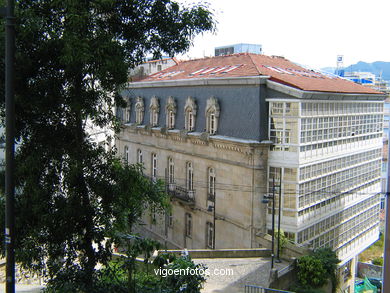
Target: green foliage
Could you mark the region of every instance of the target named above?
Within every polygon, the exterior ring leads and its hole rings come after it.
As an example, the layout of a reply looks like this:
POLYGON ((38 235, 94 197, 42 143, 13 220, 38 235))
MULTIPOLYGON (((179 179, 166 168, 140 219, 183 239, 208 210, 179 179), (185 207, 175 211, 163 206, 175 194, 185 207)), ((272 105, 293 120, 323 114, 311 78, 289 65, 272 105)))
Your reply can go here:
POLYGON ((337 274, 337 265, 340 261, 337 257, 336 253, 332 250, 329 248, 322 248, 314 251, 314 257, 320 260, 321 261, 326 272, 326 277, 331 280, 332 284, 332 292, 336 292, 339 280, 337 274))
POLYGON ((289 240, 286 236, 283 230, 281 228, 280 232, 280 236, 279 236, 279 232, 277 229, 275 232, 275 236, 277 241, 279 238, 280 237, 280 246, 280 250, 283 251, 283 249, 289 241, 289 240))
POLYGON ((172 275, 164 276, 155 272, 159 269, 175 270, 176 269, 190 272, 192 270, 200 272, 206 271, 206 267, 200 264, 195 265, 189 257, 177 257, 172 254, 161 254, 154 259, 153 264, 135 262, 129 275, 128 259, 124 258, 120 258, 110 262, 105 268, 100 271, 100 275, 98 287, 107 290, 104 292, 133 292, 154 293, 158 292, 173 293, 179 292, 198 293, 202 287, 206 277, 201 273, 197 274, 181 274, 180 276, 172 275))
POLYGON ((308 255, 300 258, 298 262, 298 277, 299 283, 305 286, 320 287, 325 284, 327 279, 326 275, 326 271, 321 261, 310 255, 308 255))
MULTIPOLYGON (((196 34, 215 28, 211 13, 205 6, 181 7, 175 2, 168 0, 100 0, 86 1, 22 0, 16 2, 16 79, 15 83, 16 107, 16 134, 19 145, 16 157, 16 183, 18 192, 15 205, 16 215, 16 258, 25 268, 38 272, 44 272, 49 279, 49 286, 60 292, 94 292, 97 275, 94 269, 97 263, 106 264, 111 257, 111 240, 105 241, 107 236, 115 238, 115 229, 129 231, 146 206, 154 206, 157 210, 166 208, 167 200, 160 184, 153 184, 147 180, 132 166, 122 166, 116 158, 114 150, 106 151, 104 147, 91 142, 86 124, 118 130, 119 125, 113 111, 114 104, 123 105, 123 100, 118 93, 127 79, 128 70, 143 61, 147 53, 157 56, 162 53, 171 55, 186 51, 196 34)), ((0 51, 0 92, 4 92, 4 50, 0 51)), ((0 47, 4 47, 4 36, 0 35, 0 47)))
POLYGON ((315 290, 322 286, 330 279, 332 282, 332 291, 335 292, 337 287, 337 281, 338 279, 336 274, 337 270, 337 265, 340 261, 337 257, 336 253, 329 248, 322 248, 314 251, 313 254, 304 256, 298 259, 298 281, 297 288, 293 288, 297 292, 316 292, 315 290))
MULTIPOLYGON (((164 287, 171 290, 171 292, 188 292, 193 293, 200 292, 202 285, 206 280, 205 276, 201 273, 195 274, 189 274, 180 274, 176 275, 174 274, 170 275, 163 279, 164 287)), ((179 270, 188 271, 206 272, 206 267, 201 264, 196 264, 188 257, 181 257, 168 264, 165 268, 169 270, 179 270)))
POLYGON ((383 257, 376 257, 378 258, 374 258, 372 261, 372 262, 374 265, 383 266, 383 257))
POLYGON ((384 248, 384 234, 380 232, 379 239, 375 242, 369 247, 360 254, 359 255, 359 260, 362 262, 369 262, 376 258, 378 258, 382 256, 384 248))

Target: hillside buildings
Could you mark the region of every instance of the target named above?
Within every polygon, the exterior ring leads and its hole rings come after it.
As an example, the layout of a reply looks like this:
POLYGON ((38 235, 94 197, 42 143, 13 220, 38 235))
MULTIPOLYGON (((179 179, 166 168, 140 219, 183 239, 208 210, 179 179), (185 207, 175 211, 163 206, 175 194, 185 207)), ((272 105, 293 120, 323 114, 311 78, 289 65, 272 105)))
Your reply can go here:
MULTIPOLYGON (((172 196, 173 212, 164 216, 146 213, 143 232, 163 240, 171 247, 204 248, 247 248, 259 246, 258 237, 271 229, 271 207, 262 203, 263 195, 272 193, 273 182, 276 181, 276 195, 281 190, 281 227, 288 237, 298 245, 316 248, 329 246, 338 253, 344 278, 348 280, 353 269, 355 256, 378 239, 383 123, 383 94, 374 90, 337 77, 330 77, 314 71, 305 69, 283 58, 252 54, 236 54, 182 62, 137 82, 129 83, 123 94, 128 101, 128 107, 120 112, 124 126, 115 145, 128 163, 143 163, 145 174, 154 179, 163 178, 167 183, 167 190, 172 196)), ((276 208, 280 204, 276 197, 276 208)))
POLYGON ((130 81, 137 81, 149 75, 154 74, 160 71, 170 67, 178 64, 180 62, 175 58, 167 57, 163 57, 160 59, 152 59, 148 60, 144 63, 141 64, 135 68, 131 70, 130 69, 129 75, 130 81))

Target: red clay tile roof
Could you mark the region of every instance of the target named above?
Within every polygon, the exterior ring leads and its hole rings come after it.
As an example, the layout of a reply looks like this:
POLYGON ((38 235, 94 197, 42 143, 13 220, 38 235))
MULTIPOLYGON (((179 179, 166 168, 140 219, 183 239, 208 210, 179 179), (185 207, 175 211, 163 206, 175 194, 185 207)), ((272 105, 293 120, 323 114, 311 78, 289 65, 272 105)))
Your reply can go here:
POLYGON ((142 81, 157 81, 199 79, 231 77, 268 76, 270 80, 306 91, 346 93, 377 94, 384 94, 369 88, 335 76, 328 75, 304 68, 282 57, 278 57, 246 53, 241 53, 224 56, 212 57, 187 61, 183 61, 171 67, 142 79, 142 81))

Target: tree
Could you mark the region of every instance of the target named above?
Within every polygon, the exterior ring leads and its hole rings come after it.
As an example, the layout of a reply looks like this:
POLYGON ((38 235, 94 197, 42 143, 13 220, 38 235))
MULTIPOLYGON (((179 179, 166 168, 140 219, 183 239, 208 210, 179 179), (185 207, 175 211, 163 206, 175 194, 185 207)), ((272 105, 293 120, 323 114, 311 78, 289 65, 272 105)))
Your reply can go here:
POLYGON ((292 288, 295 292, 316 292, 318 288, 322 286, 330 279, 332 283, 332 292, 336 292, 337 286, 338 285, 336 271, 337 273, 337 265, 340 261, 337 257, 336 253, 329 248, 322 248, 315 250, 312 254, 303 256, 298 259, 298 282, 297 286, 292 288))
MULTIPOLYGON (((190 7, 180 7, 176 2, 169 0, 40 0, 19 0, 16 4, 16 117, 17 138, 19 146, 16 156, 17 165, 16 232, 16 257, 26 268, 38 271, 44 270, 53 280, 63 280, 83 284, 82 291, 93 292, 94 267, 98 263, 106 263, 111 255, 111 243, 102 244, 106 236, 112 236, 113 228, 126 226, 131 227, 147 203, 160 205, 165 199, 160 185, 151 184, 131 167, 121 165, 115 157, 114 149, 106 152, 103 147, 90 142, 86 131, 85 122, 88 118, 94 126, 120 128, 113 111, 113 105, 125 105, 119 93, 122 85, 126 82, 128 69, 142 62, 148 53, 158 57, 162 53, 172 55, 187 50, 196 34, 215 29, 211 11, 201 4, 190 7)), ((5 90, 2 77, 1 90, 5 90)))
POLYGON ((301 284, 305 286, 308 286, 316 288, 324 285, 327 280, 326 271, 321 261, 310 255, 306 255, 298 259, 298 279, 301 284))

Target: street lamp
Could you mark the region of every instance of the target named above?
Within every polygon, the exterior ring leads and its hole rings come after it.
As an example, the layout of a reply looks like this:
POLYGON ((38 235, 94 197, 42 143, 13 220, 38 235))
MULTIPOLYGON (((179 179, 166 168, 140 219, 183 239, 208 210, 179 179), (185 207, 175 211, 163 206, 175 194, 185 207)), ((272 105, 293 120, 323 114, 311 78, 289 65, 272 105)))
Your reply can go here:
POLYGON ((272 200, 272 236, 271 261, 271 270, 274 266, 274 262, 279 263, 281 262, 280 257, 280 236, 281 214, 281 194, 282 172, 280 168, 280 176, 279 193, 278 214, 278 235, 277 254, 277 258, 278 259, 274 260, 275 255, 274 254, 275 230, 275 178, 273 178, 272 193, 271 195, 264 195, 263 198, 262 203, 267 204, 269 203, 269 200, 272 200))
POLYGON ((263 198, 262 203, 267 204, 268 204, 270 199, 272 199, 272 232, 271 237, 272 235, 271 257, 271 269, 273 269, 274 265, 274 251, 275 231, 275 178, 273 178, 272 193, 272 195, 264 195, 263 198))

